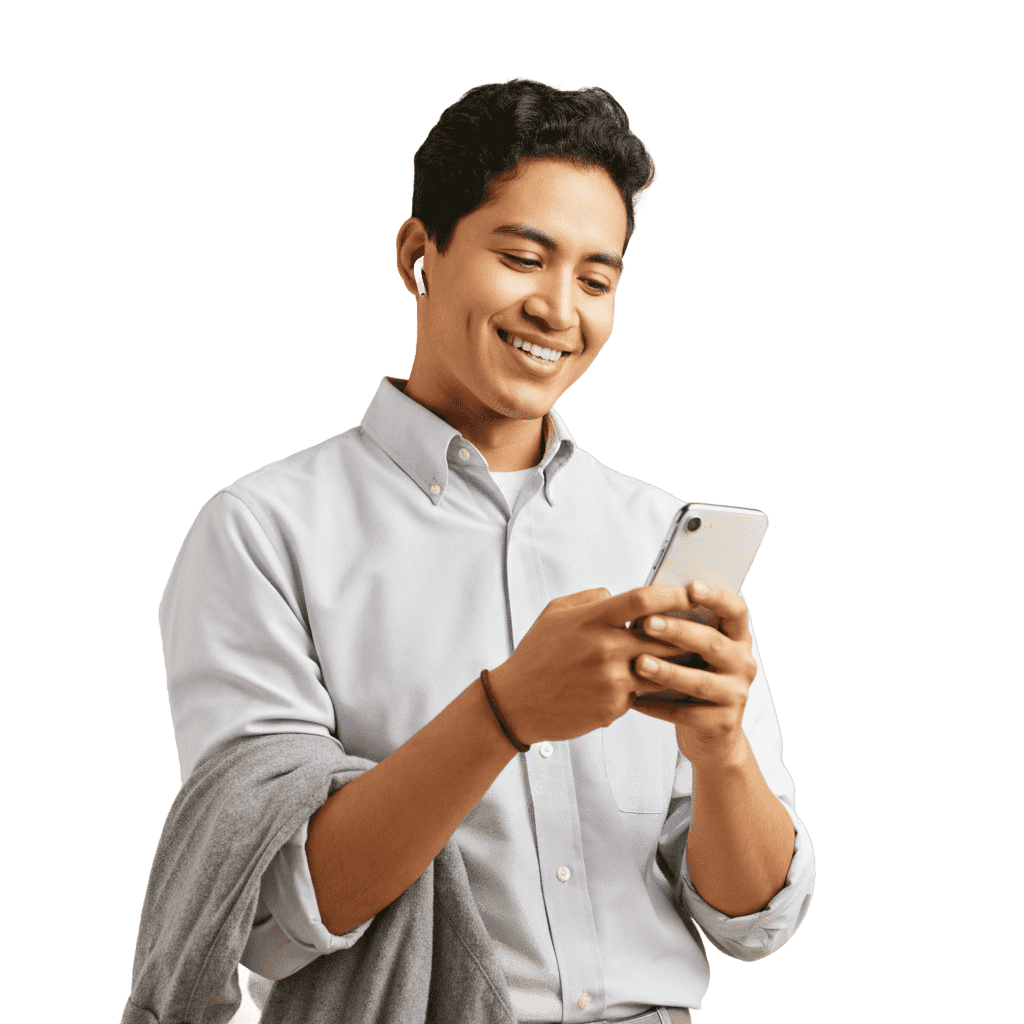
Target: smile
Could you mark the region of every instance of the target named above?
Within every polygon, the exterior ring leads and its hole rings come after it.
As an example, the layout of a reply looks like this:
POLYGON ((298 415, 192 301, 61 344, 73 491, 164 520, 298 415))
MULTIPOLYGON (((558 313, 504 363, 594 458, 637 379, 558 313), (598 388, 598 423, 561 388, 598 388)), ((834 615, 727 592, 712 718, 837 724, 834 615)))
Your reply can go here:
POLYGON ((557 362, 562 355, 562 351, 543 347, 515 336, 510 337, 507 331, 497 327, 497 332, 502 341, 523 352, 533 358, 543 362, 557 362))

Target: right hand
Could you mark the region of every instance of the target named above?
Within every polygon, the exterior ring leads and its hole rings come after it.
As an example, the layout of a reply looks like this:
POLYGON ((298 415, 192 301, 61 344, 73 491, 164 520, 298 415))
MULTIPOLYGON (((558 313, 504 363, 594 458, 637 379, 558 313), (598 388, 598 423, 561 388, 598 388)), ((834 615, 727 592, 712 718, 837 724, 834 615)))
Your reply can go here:
POLYGON ((650 615, 686 610, 691 607, 684 587, 641 587, 612 597, 605 587, 565 596, 549 603, 508 661, 488 673, 497 704, 511 731, 524 743, 572 738, 609 725, 633 707, 635 693, 660 691, 665 688, 636 676, 632 664, 641 654, 664 655, 665 645, 625 629, 625 623, 650 615))

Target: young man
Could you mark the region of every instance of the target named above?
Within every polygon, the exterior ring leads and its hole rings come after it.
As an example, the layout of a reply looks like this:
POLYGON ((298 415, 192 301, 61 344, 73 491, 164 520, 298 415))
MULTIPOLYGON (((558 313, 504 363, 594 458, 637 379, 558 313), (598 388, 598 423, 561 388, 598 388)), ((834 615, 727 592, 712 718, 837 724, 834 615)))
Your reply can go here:
POLYGON ((242 962, 267 979, 289 978, 327 954, 357 947, 375 918, 412 886, 453 836, 518 1021, 685 1020, 707 989, 708 966, 694 920, 720 949, 748 960, 773 951, 794 931, 810 897, 814 864, 782 759, 779 729, 740 597, 714 588, 638 588, 680 501, 657 489, 609 470, 577 448, 552 405, 594 360, 611 334, 614 300, 633 223, 633 197, 653 178, 653 165, 619 105, 602 89, 563 92, 529 81, 474 88, 445 112, 416 156, 413 214, 397 235, 398 271, 418 306, 417 352, 408 381, 385 379, 359 427, 244 478, 208 502, 186 540, 161 606, 169 689, 184 779, 212 754, 242 737, 289 733, 328 737, 376 765, 332 793, 267 866, 242 962), (668 686, 709 703, 672 709, 645 703, 644 696, 668 686), (698 605, 723 617, 722 630, 668 616, 698 605), (714 669, 684 668, 665 660, 681 651, 700 653, 714 669))

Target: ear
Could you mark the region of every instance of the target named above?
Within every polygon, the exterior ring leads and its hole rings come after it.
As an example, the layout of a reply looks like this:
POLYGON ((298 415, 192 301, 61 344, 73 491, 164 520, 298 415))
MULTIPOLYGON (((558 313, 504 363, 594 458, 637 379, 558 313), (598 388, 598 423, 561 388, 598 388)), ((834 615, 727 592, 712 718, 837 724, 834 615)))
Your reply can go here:
MULTIPOLYGON (((408 291, 415 296, 420 296, 413 268, 416 261, 425 255, 429 243, 425 226, 420 219, 413 217, 406 221, 399 231, 396 242, 398 270, 408 291)), ((426 285, 426 274, 423 281, 426 285)))

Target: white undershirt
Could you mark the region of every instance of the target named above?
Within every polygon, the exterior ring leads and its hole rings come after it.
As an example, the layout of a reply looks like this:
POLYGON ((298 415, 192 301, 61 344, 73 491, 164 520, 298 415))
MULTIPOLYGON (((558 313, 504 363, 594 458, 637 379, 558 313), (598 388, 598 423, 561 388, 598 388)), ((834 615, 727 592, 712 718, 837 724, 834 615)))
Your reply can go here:
POLYGON ((521 471, 501 472, 491 471, 492 478, 503 494, 510 510, 514 510, 519 496, 528 480, 536 471, 536 467, 530 467, 521 471))

